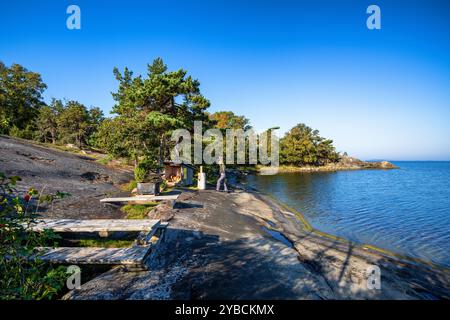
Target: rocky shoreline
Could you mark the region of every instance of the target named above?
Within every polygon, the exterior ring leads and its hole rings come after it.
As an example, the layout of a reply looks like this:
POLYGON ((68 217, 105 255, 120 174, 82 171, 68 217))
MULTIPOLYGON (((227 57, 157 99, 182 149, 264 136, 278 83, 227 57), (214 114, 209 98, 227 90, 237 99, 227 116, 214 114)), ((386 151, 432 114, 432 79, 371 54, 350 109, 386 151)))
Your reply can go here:
MULTIPOLYGON (((364 161, 351 157, 346 156, 341 158, 339 162, 335 163, 330 163, 325 165, 319 166, 294 166, 282 165, 277 168, 277 172, 281 173, 296 172, 329 172, 338 171, 353 170, 376 169, 398 169, 398 167, 391 163, 387 161, 383 161, 373 162, 364 161)), ((257 167, 257 171, 262 174, 266 174, 274 172, 274 167, 260 166, 257 167)))
POLYGON ((296 213, 268 196, 255 191, 236 188, 232 193, 217 192, 213 190, 198 191, 184 190, 175 209, 165 207, 171 213, 165 215, 169 221, 167 239, 148 263, 150 271, 131 272, 115 268, 84 284, 81 289, 67 294, 64 299, 450 299, 450 280, 448 270, 429 264, 379 252, 374 248, 355 244, 312 229, 296 213), (368 287, 368 278, 374 266, 379 268, 381 275, 381 289, 368 287))
MULTIPOLYGON (((313 230, 299 214, 266 195, 254 190, 236 187, 231 193, 208 190, 200 191, 184 189, 175 207, 160 205, 149 214, 169 222, 165 242, 153 252, 148 262, 149 271, 131 271, 116 267, 82 284, 81 289, 69 292, 63 299, 450 299, 450 279, 448 270, 424 263, 379 252, 368 246, 361 246, 313 230), (381 289, 368 289, 367 284, 367 269, 374 264, 381 269, 381 289)), ((99 200, 106 195, 121 193, 117 186, 128 178, 131 174, 106 167, 87 157, 53 150, 22 141, 1 137, 0 142, 2 170, 9 175, 19 174, 22 178, 19 189, 35 186, 51 191, 62 190, 71 192, 72 196, 56 202, 51 210, 42 213, 43 217, 60 218, 124 218, 117 206, 103 206, 99 200)))
POLYGON ((279 230, 286 238, 290 240, 297 251, 300 259, 303 263, 310 264, 313 269, 323 276, 340 299, 368 298, 393 299, 450 299, 450 274, 448 269, 426 261, 402 255, 369 245, 353 243, 347 240, 314 229, 300 213, 286 206, 268 195, 262 194, 257 191, 253 191, 255 195, 284 214, 278 222, 280 226, 279 230), (373 290, 367 288, 368 270, 374 266, 379 267, 382 275, 382 288, 384 292, 380 292, 374 295, 373 290), (286 215, 299 220, 302 230, 292 230, 292 221, 286 220, 286 215))

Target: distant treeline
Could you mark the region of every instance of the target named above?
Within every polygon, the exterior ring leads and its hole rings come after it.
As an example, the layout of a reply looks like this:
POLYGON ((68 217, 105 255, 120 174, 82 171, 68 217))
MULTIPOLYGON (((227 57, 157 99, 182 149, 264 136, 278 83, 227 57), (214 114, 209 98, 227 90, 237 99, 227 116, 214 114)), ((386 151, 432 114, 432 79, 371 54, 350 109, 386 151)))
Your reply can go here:
MULTIPOLYGON (((126 67, 122 72, 114 67, 113 73, 118 83, 118 90, 112 94, 116 102, 112 109, 113 117, 105 117, 100 107, 87 107, 78 101, 53 99, 48 105, 44 101, 42 95, 47 86, 42 80, 40 74, 30 71, 17 63, 8 67, 0 61, 0 133, 21 138, 56 144, 73 144, 80 148, 93 147, 103 150, 113 156, 129 159, 136 164, 142 159, 151 160, 156 164, 167 156, 172 143, 169 138, 174 129, 184 128, 192 132, 194 120, 202 120, 204 129, 212 128, 225 129, 230 128, 247 130, 250 126, 250 122, 246 117, 237 115, 230 111, 221 111, 210 114, 207 110, 211 104, 200 92, 200 82, 190 76, 186 70, 169 71, 162 59, 158 58, 148 65, 146 76, 136 76, 126 67)), ((321 137, 318 131, 299 123, 280 139, 280 163, 288 165, 320 165, 338 161, 339 155, 335 150, 332 140, 321 137)))

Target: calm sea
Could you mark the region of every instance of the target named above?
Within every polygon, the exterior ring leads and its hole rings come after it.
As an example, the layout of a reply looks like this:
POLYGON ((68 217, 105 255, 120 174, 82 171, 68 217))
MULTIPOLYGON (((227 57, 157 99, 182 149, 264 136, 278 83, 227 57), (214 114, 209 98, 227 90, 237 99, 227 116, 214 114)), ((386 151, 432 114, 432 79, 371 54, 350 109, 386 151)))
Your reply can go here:
POLYGON ((312 225, 317 229, 361 243, 369 244, 450 267, 450 162, 393 162, 401 168, 397 170, 376 170, 344 171, 325 173, 298 173, 280 174, 273 176, 250 176, 249 181, 251 185, 264 192, 270 193, 283 202, 303 213, 312 225))

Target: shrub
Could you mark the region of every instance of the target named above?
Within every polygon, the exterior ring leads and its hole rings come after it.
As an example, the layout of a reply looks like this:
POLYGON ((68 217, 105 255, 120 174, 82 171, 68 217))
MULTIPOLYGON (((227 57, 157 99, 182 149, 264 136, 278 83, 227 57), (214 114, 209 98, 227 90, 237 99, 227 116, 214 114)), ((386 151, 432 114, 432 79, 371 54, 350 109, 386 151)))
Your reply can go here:
POLYGON ((124 248, 133 246, 134 240, 128 240, 106 239, 82 239, 77 242, 77 246, 82 247, 94 247, 115 248, 124 248))
POLYGON ((145 182, 146 179, 149 173, 149 172, 145 167, 138 165, 134 170, 134 172, 135 180, 140 183, 145 182))
POLYGON ((167 182, 168 181, 165 180, 161 181, 160 186, 160 191, 163 192, 161 191, 166 191, 168 187, 167 182))
POLYGON ((103 165, 107 165, 114 159, 112 155, 107 155, 97 160, 97 162, 103 165))
POLYGON ((155 162, 148 159, 141 160, 134 170, 134 174, 136 182, 141 183, 146 182, 151 172, 157 169, 157 166, 155 162))
POLYGON ((138 204, 128 204, 122 207, 121 211, 127 214, 127 219, 144 219, 148 216, 147 215, 151 210, 151 209, 157 205, 157 203, 153 202, 154 203, 138 204))
POLYGON ((28 126, 24 129, 19 129, 18 127, 14 126, 10 129, 9 134, 10 135, 17 138, 32 140, 35 136, 35 133, 32 127, 30 126, 28 126))
POLYGON ((34 203, 38 206, 43 202, 64 196, 61 192, 56 195, 39 195, 36 190, 30 189, 24 196, 19 196, 15 188, 16 182, 21 179, 17 177, 7 177, 0 171, 0 299, 50 299, 60 292, 64 284, 66 273, 63 267, 54 268, 39 259, 39 253, 35 248, 47 245, 58 238, 50 229, 40 233, 31 232, 30 225, 36 221, 36 214, 34 208, 34 203))
POLYGON ((132 192, 136 187, 137 189, 137 181, 135 180, 131 180, 127 185, 126 190, 130 192, 132 192))

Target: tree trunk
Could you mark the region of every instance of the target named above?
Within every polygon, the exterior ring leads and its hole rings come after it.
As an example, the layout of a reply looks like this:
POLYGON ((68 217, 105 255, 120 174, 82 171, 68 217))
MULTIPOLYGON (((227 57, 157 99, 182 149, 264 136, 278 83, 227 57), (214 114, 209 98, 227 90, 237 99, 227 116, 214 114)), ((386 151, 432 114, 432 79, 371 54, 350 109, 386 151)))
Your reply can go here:
POLYGON ((163 134, 160 138, 159 152, 158 157, 158 166, 156 171, 159 178, 160 170, 161 165, 162 167, 163 161, 163 148, 164 150, 163 141, 163 134))
POLYGON ((77 134, 76 140, 76 144, 77 144, 79 149, 81 149, 81 140, 77 134))

